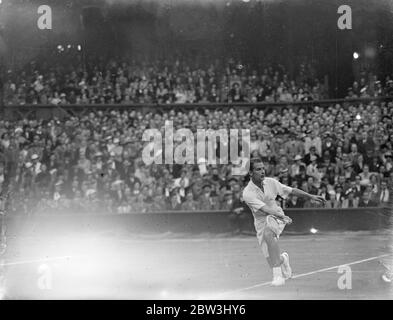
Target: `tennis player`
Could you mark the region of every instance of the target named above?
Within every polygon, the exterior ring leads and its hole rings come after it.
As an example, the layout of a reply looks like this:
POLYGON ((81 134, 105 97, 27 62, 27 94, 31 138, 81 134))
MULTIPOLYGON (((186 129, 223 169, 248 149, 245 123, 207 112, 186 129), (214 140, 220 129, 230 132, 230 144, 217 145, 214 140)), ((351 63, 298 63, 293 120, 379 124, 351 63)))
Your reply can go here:
POLYGON ((285 215, 283 209, 277 204, 276 199, 278 195, 285 199, 290 194, 300 197, 305 197, 320 203, 325 203, 325 199, 319 196, 309 194, 301 190, 284 185, 273 178, 265 177, 265 166, 261 159, 251 159, 249 171, 250 181, 243 191, 243 199, 250 208, 254 217, 254 223, 257 234, 258 241, 262 248, 263 253, 267 261, 273 272, 273 278, 272 285, 277 286, 284 285, 286 280, 292 276, 292 271, 289 262, 289 257, 286 252, 280 253, 278 242, 279 237, 283 230, 286 224, 290 224, 292 222, 291 218, 285 215))

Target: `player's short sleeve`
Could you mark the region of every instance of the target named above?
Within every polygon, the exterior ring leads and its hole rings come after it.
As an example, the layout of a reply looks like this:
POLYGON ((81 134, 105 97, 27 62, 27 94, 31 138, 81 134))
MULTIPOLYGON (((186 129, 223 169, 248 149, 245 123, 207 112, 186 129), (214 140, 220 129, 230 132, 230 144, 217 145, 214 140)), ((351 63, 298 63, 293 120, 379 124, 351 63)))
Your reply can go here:
POLYGON ((255 195, 250 192, 246 190, 244 190, 243 193, 243 199, 244 201, 249 207, 252 211, 252 212, 256 212, 257 211, 266 205, 263 201, 257 198, 256 195, 255 195))
POLYGON ((278 181, 274 182, 276 183, 277 192, 282 198, 286 199, 288 196, 293 190, 294 189, 290 187, 283 184, 278 181))

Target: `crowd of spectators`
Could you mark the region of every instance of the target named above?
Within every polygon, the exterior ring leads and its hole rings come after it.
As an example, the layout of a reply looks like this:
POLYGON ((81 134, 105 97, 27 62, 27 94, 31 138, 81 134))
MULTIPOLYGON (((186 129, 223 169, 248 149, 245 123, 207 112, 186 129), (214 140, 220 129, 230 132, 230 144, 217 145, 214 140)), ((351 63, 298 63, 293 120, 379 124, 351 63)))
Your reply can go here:
MULTIPOLYGON (((67 55, 53 55, 45 59, 38 59, 20 67, 0 70, 0 76, 3 88, 1 96, 4 104, 9 106, 18 105, 60 105, 121 104, 181 104, 194 103, 289 102, 296 102, 328 99, 329 95, 326 81, 318 78, 312 65, 306 61, 290 76, 288 71, 282 64, 260 64, 256 65, 242 62, 233 58, 213 60, 195 57, 189 58, 185 57, 169 59, 151 59, 144 61, 124 57, 122 58, 84 57, 80 54, 71 54, 67 55)), ((370 72, 363 71, 360 76, 348 89, 345 98, 360 98, 393 96, 393 80, 388 76, 381 80, 370 72)))
MULTIPOLYGON (((324 80, 318 79, 316 72, 310 63, 304 62, 290 75, 283 65, 244 63, 233 58, 218 60, 192 58, 152 59, 141 61, 130 58, 120 58, 84 57, 80 54, 69 54, 38 59, 26 65, 3 70, 1 76, 3 84, 3 99, 5 105, 43 104, 48 105, 127 104, 137 103, 146 104, 192 103, 243 102, 293 102, 328 99, 328 89, 324 80)), ((360 79, 352 84, 347 93, 346 98, 371 97, 393 95, 393 80, 387 77, 381 81, 374 74, 362 72, 360 79)))
POLYGON ((383 81, 380 81, 376 75, 375 75, 371 73, 367 76, 362 76, 359 81, 354 81, 351 87, 347 88, 347 94, 345 98, 353 99, 360 98, 387 97, 393 96, 393 81, 390 75, 387 75, 383 81))
MULTIPOLYGON (((143 146, 142 135, 145 129, 152 128, 162 129, 166 120, 173 120, 175 128, 189 128, 194 132, 198 129, 251 129, 251 157, 262 157, 267 165, 267 175, 275 177, 286 184, 327 198, 327 207, 339 208, 384 205, 391 197, 389 190, 393 185, 392 145, 393 141, 392 102, 380 102, 376 100, 368 103, 353 102, 309 109, 299 106, 277 109, 237 108, 205 110, 201 108, 141 111, 137 109, 114 109, 67 117, 63 119, 6 121, 0 119, 0 189, 10 182, 14 192, 12 210, 27 212, 63 210, 69 211, 146 212, 165 210, 231 210, 240 197, 241 191, 247 181, 247 176, 232 176, 231 165, 206 166, 202 163, 182 165, 145 165, 141 158, 143 146)), ((248 65, 231 58, 223 60, 186 59, 136 61, 130 58, 84 57, 80 54, 52 55, 47 59, 38 59, 19 69, 2 70, 3 100, 6 105, 48 105, 209 103, 220 102, 298 102, 328 98, 328 88, 317 78, 311 64, 302 63, 291 79, 283 65, 248 65)), ((382 82, 375 75, 362 73, 359 81, 355 81, 348 90, 347 98, 393 96, 393 82, 388 75, 382 82)), ((292 197, 281 203, 286 207, 313 207, 313 203, 292 197)))
POLYGON ((185 57, 168 59, 152 59, 141 61, 130 58, 121 58, 83 57, 79 53, 68 56, 56 56, 31 62, 22 68, 4 70, 4 104, 9 105, 40 104, 59 105, 76 104, 80 105, 93 104, 123 104, 142 103, 146 104, 228 102, 269 102, 280 101, 285 102, 327 99, 327 88, 324 82, 317 78, 315 71, 309 63, 302 63, 292 77, 283 65, 260 64, 256 65, 241 62, 233 58, 216 60, 193 57, 189 58, 185 57))
MULTIPOLYGON (((168 111, 152 109, 144 112, 138 109, 112 109, 67 117, 63 119, 6 121, 0 118, 0 189, 9 183, 13 192, 11 207, 14 211, 32 213, 37 211, 54 213, 60 211, 129 213, 127 212, 149 212, 165 210, 231 210, 247 180, 246 176, 232 176, 232 165, 207 165, 200 161, 196 164, 146 165, 141 158, 145 144, 142 140, 143 131, 148 128, 156 128, 162 131, 166 120, 173 120, 175 129, 186 127, 195 132, 198 128, 209 129, 251 129, 251 157, 261 157, 267 165, 267 175, 275 177, 286 184, 326 198, 328 207, 340 208, 385 205, 392 196, 389 191, 393 185, 393 161, 392 156, 393 130, 393 103, 372 101, 367 103, 346 103, 308 109, 300 106, 277 109, 240 108, 216 109, 193 108, 183 111, 173 109, 168 111)), ((284 202, 285 207, 314 207, 313 203, 291 197, 284 202)))

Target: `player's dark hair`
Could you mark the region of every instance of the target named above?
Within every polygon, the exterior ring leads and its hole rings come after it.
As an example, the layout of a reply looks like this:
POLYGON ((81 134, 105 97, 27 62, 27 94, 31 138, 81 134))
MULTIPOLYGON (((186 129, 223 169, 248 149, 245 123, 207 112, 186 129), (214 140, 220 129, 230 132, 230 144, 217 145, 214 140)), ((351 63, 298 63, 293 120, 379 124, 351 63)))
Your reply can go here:
POLYGON ((250 159, 249 173, 251 173, 253 170, 256 164, 260 163, 264 163, 263 162, 261 158, 254 158, 250 159))

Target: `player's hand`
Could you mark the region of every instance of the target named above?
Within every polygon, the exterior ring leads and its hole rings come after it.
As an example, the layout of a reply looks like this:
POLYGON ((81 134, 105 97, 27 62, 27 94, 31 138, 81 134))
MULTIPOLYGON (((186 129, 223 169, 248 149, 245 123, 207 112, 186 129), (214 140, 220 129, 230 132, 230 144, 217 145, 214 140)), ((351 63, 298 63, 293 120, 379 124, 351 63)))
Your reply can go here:
POLYGON ((323 205, 326 203, 326 200, 321 196, 314 195, 312 198, 312 201, 314 201, 323 205))
POLYGON ((279 214, 285 216, 285 214, 282 208, 281 207, 277 207, 277 210, 279 214))
POLYGON ((281 219, 286 223, 284 224, 288 224, 288 225, 292 223, 292 219, 288 216, 285 216, 281 219))

